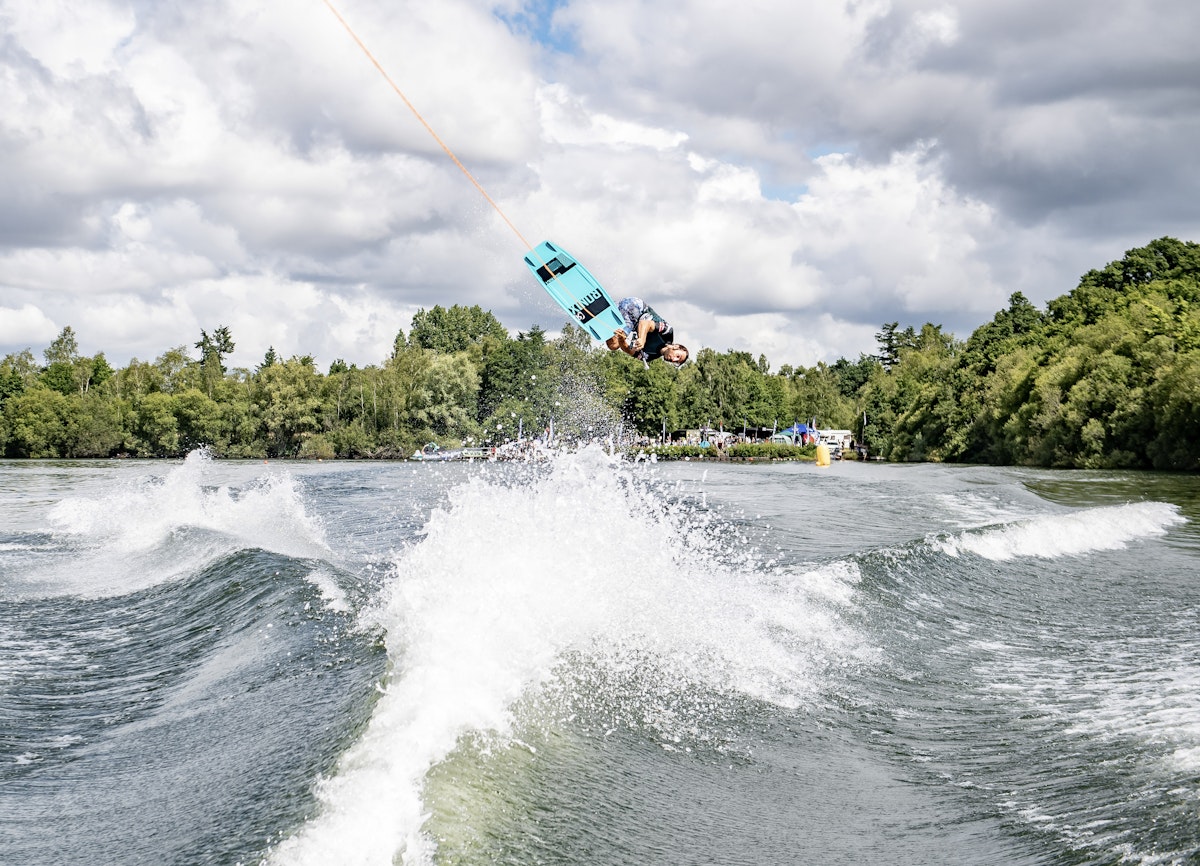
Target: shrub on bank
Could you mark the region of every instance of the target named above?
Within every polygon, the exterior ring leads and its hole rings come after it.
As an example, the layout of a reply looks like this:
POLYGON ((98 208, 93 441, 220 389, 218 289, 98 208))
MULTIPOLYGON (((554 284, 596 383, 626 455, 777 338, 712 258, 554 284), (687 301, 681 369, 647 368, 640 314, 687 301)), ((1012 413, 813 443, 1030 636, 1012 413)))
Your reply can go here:
POLYGON ((776 443, 741 443, 727 449, 728 457, 734 460, 782 460, 813 459, 815 452, 815 446, 799 446, 776 443))
POLYGON ((634 454, 639 455, 652 456, 662 460, 701 459, 717 459, 718 455, 716 447, 703 447, 695 445, 654 445, 635 449, 634 454))

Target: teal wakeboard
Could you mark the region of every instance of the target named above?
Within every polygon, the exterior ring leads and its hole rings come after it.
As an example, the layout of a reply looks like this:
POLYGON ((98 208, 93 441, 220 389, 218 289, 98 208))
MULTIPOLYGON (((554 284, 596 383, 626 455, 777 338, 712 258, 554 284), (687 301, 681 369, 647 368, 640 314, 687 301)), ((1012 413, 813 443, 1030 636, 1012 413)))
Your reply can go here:
POLYGON ((564 250, 547 240, 525 255, 525 262, 549 295, 595 339, 605 341, 616 331, 624 328, 625 324, 616 304, 592 274, 564 250))

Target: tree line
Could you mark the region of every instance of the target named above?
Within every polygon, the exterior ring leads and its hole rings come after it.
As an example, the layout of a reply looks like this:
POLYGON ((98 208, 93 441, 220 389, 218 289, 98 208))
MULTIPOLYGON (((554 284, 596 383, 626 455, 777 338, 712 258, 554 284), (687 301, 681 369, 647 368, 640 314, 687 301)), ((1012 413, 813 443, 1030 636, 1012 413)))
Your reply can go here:
POLYGON ((236 344, 227 326, 203 332, 195 345, 170 348, 153 361, 134 360, 115 370, 102 355, 82 356, 72 327, 66 327, 37 361, 30 348, 0 360, 0 453, 8 457, 178 456, 203 445, 222 457, 400 457, 431 441, 444 445, 496 444, 554 426, 560 436, 597 436, 617 418, 646 436, 693 427, 768 428, 814 418, 821 427, 849 429, 874 452, 896 462, 924 460, 1065 467, 1197 470, 1200 462, 1200 260, 1198 244, 1162 238, 1082 277, 1077 287, 1039 310, 1021 294, 963 341, 928 322, 918 328, 886 322, 876 336, 876 352, 813 367, 785 366, 773 373, 765 356, 703 348, 681 369, 599 349, 573 324, 552 337, 535 326, 512 337, 493 315, 477 306, 421 309, 382 362, 362 368, 336 359, 323 374, 309 355, 280 359, 271 347, 255 369, 225 367, 236 344))

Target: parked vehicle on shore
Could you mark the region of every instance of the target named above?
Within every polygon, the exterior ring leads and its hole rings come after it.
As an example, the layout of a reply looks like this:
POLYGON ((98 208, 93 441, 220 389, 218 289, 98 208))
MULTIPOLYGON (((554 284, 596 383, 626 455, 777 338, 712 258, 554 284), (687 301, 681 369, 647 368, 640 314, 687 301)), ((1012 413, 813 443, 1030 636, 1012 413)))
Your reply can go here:
POLYGON ((852 432, 848 430, 827 430, 823 431, 819 431, 818 443, 829 445, 831 448, 836 446, 840 450, 846 450, 854 447, 854 441, 852 432))

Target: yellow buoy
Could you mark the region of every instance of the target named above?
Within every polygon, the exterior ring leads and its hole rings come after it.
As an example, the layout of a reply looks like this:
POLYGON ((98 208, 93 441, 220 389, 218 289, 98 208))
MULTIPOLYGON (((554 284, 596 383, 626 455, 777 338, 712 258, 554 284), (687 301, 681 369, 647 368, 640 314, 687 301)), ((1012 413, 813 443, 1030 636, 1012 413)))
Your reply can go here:
POLYGON ((816 466, 830 466, 830 451, 829 446, 823 443, 816 446, 816 466))

